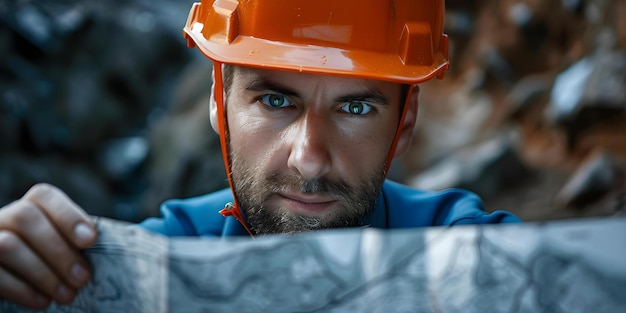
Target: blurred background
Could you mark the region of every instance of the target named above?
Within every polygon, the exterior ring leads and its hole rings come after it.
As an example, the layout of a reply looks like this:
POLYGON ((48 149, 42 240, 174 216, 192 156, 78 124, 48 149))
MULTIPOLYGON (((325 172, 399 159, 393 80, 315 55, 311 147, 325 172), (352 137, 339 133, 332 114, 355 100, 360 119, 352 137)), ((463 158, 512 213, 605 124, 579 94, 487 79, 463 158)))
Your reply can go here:
MULTIPOLYGON (((167 199, 194 196, 227 187, 218 141, 207 120, 211 65, 197 50, 187 49, 181 33, 193 0, 120 0, 98 1, 58 0, 54 1, 0 0, 0 206, 19 198, 36 182, 48 182, 58 186, 90 213, 134 222, 158 214, 159 203, 167 199)), ((452 66, 444 80, 431 81, 421 86, 420 115, 412 148, 392 166, 390 178, 422 189, 464 188, 477 192, 485 201, 487 211, 501 209, 514 212, 527 221, 536 221, 601 216, 623 216, 626 212, 626 0, 446 0, 446 31, 450 37, 452 66)))

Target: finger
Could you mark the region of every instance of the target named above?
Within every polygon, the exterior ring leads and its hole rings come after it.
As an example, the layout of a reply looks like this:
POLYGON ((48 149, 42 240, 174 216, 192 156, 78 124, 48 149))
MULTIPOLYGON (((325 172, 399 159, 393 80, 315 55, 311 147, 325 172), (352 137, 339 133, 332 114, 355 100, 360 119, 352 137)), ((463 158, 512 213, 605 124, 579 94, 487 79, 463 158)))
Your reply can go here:
POLYGON ((37 184, 28 191, 23 198, 24 199, 32 202, 36 205, 48 216, 59 231, 71 242, 79 248, 87 248, 96 240, 97 234, 95 226, 87 214, 64 193, 54 186, 47 184, 37 184))
MULTIPOLYGON (((37 258, 45 262, 47 268, 51 269, 64 281, 76 288, 80 287, 87 283, 89 277, 89 273, 87 263, 77 250, 68 244, 51 223, 47 216, 36 207, 28 202, 21 200, 11 204, 5 209, 0 212, 0 229, 10 230, 7 234, 15 234, 20 241, 27 248, 28 252, 37 254, 37 258)), ((26 268, 26 263, 21 265, 26 268)), ((35 284, 35 280, 29 280, 35 284)), ((24 255, 26 258, 30 255, 24 255)))
POLYGON ((40 291, 49 297, 54 299, 61 304, 67 304, 76 296, 76 290, 62 282, 52 270, 16 235, 9 231, 0 231, 0 269, 9 277, 11 272, 15 275, 13 280, 17 281, 18 289, 14 289, 9 284, 9 288, 2 287, 2 293, 23 300, 33 296, 32 292, 28 291, 28 287, 18 287, 25 284, 15 277, 23 278, 23 281, 32 282, 32 285, 37 287, 40 291), (11 294, 16 292, 17 295, 11 294))
POLYGON ((14 276, 14 275, 0 267, 0 298, 9 300, 20 305, 36 310, 43 310, 50 304, 50 300, 14 276))

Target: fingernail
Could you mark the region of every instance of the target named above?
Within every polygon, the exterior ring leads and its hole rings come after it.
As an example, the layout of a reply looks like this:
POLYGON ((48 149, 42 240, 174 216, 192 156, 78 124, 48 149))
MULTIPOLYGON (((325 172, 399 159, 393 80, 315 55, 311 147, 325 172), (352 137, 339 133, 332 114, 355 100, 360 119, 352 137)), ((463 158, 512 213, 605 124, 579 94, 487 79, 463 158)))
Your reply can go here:
POLYGON ((81 264, 77 263, 71 267, 71 275, 74 279, 75 281, 81 285, 85 283, 87 281, 89 274, 87 270, 81 265, 81 264))
POLYGON ((74 233, 77 239, 82 242, 86 242, 92 240, 95 235, 93 230, 85 224, 84 223, 80 223, 75 226, 74 233))

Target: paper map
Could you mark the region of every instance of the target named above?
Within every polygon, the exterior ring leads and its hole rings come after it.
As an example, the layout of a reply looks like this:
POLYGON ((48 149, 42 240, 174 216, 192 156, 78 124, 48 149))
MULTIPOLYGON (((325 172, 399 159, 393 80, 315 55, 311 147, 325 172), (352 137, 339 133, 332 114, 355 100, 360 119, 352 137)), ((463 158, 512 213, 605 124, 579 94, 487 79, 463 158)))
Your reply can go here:
MULTIPOLYGON (((289 236, 270 236, 252 240, 248 238, 167 238, 121 222, 100 218, 97 222, 100 234, 98 242, 85 252, 94 270, 93 279, 70 306, 52 305, 46 312, 80 313, 95 312, 143 312, 148 313, 171 312, 489 312, 567 312, 626 313, 626 218, 577 220, 513 225, 465 226, 384 231, 368 228, 325 231, 289 236)), ((32 311, 0 300, 0 312, 15 313, 32 311)))

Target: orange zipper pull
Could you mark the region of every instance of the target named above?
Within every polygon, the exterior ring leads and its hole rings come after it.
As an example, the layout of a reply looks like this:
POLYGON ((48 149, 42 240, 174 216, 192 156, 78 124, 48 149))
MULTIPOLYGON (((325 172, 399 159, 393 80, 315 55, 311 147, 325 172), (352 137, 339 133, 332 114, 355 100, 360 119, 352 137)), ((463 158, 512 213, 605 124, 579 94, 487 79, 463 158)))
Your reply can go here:
POLYGON ((226 217, 231 216, 233 216, 236 220, 240 222, 240 223, 252 238, 256 238, 255 237, 249 228, 244 220, 241 212, 239 208, 231 202, 227 202, 222 210, 219 211, 220 214, 226 217))

